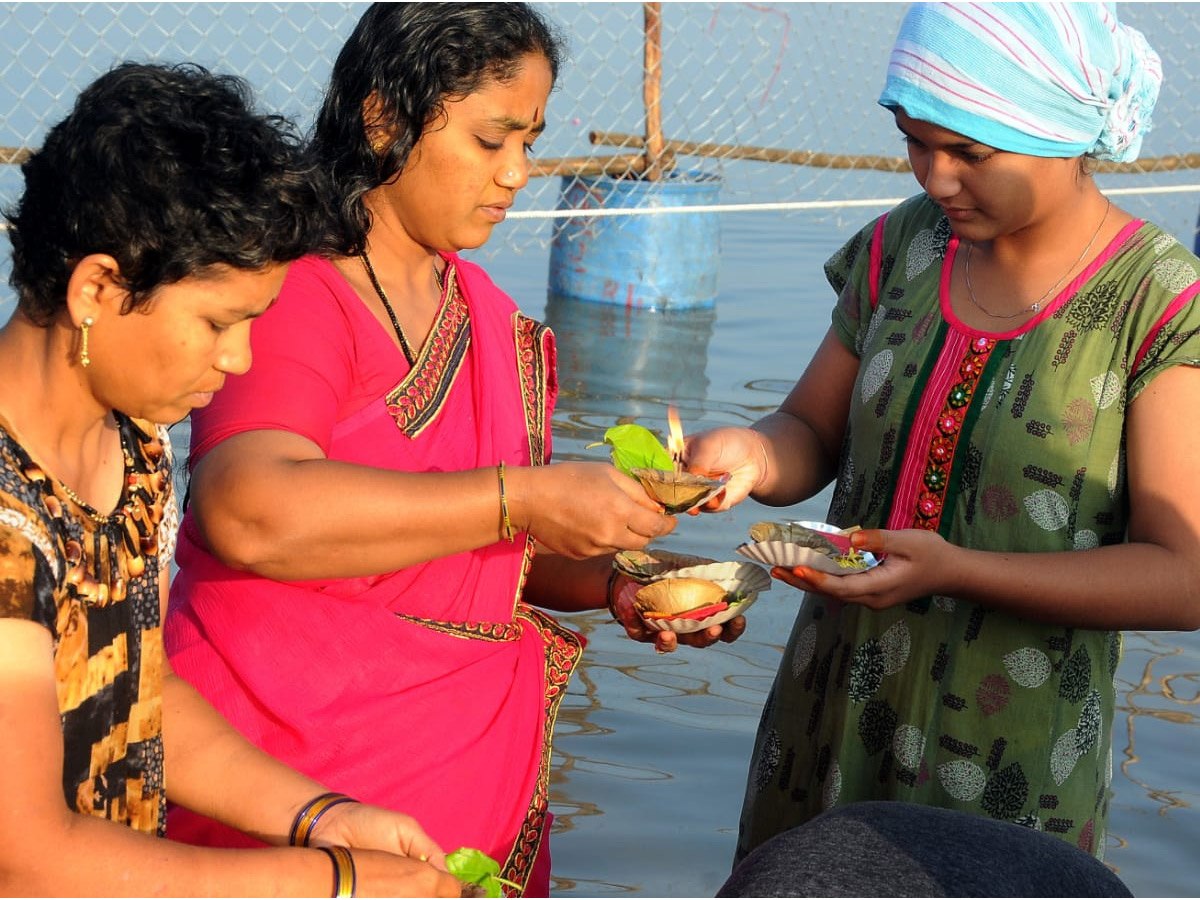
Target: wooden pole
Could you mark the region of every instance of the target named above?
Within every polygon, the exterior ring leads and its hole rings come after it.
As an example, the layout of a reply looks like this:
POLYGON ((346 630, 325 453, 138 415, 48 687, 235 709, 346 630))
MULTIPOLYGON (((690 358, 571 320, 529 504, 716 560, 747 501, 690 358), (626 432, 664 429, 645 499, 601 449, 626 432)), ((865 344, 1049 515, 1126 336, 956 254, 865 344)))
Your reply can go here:
POLYGON ((661 2, 644 2, 643 6, 645 39, 643 88, 645 111, 645 137, 644 141, 645 159, 643 178, 649 181, 658 181, 662 175, 663 139, 661 105, 662 49, 661 2))
MULTIPOLYGON (((911 172, 907 158, 857 154, 833 154, 802 150, 789 150, 751 146, 663 140, 663 153, 668 154, 762 161, 838 169, 857 169, 896 172, 911 172)), ((1200 153, 1188 153, 1141 159, 1130 163, 1099 161, 1091 163, 1095 172, 1130 174, 1200 169, 1200 153)), ((638 135, 624 133, 592 131, 588 137, 592 144, 613 146, 622 149, 644 147, 644 139, 638 135)))
POLYGON ((642 153, 635 154, 619 154, 603 157, 584 156, 576 157, 531 159, 530 177, 606 175, 617 178, 631 174, 641 174, 647 160, 642 153))

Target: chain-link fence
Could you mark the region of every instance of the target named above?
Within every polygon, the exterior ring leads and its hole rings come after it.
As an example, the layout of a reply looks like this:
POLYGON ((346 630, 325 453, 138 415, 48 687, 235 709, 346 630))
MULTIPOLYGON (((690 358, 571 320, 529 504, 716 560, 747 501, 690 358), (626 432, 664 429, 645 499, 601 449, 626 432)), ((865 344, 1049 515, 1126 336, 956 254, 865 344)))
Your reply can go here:
MULTIPOLYGON (((647 3, 547 3, 538 5, 569 40, 569 58, 548 111, 549 128, 537 147, 539 165, 509 224, 496 235, 490 252, 545 247, 551 237, 550 221, 575 172, 669 171, 720 176, 719 209, 769 209, 824 218, 832 227, 847 228, 861 223, 861 208, 915 192, 916 185, 904 169, 904 149, 890 115, 875 104, 891 43, 906 6, 900 3, 665 3, 648 29, 647 3)), ((309 126, 334 57, 365 6, 359 3, 17 3, 0 6, 0 103, 5 111, 0 128, 0 148, 35 148, 48 125, 63 117, 80 87, 119 60, 191 61, 248 78, 264 105, 309 126)), ((1100 184, 1134 214, 1151 218, 1191 244, 1200 187, 1197 107, 1200 85, 1192 48, 1200 45, 1200 5, 1189 3, 1130 3, 1119 6, 1123 19, 1143 31, 1164 60, 1165 84, 1143 152, 1145 173, 1100 173, 1100 184)), ((0 201, 10 201, 21 188, 15 165, 0 166, 0 201)))

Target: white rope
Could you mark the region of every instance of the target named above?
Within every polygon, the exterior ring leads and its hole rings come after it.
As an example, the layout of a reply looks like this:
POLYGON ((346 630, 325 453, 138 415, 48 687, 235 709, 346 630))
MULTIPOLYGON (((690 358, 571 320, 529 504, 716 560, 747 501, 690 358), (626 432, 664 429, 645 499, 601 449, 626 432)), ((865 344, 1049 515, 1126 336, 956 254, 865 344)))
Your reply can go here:
POLYGON ((1191 193, 1200 191, 1200 185, 1181 185, 1179 186, 1166 186, 1116 189, 1104 190, 1103 193, 1107 195, 1163 194, 1170 193, 1191 193))
MULTIPOLYGON (((760 211, 793 211, 846 208, 877 207, 891 208, 909 197, 854 200, 800 201, 762 203, 716 204, 704 206, 640 207, 539 210, 510 211, 506 219, 555 219, 589 217, 656 215, 695 213, 745 212, 760 211)), ((1186 185, 1112 189, 1102 191, 1107 195, 1115 196, 1145 194, 1192 193, 1200 192, 1200 184, 1186 185)))

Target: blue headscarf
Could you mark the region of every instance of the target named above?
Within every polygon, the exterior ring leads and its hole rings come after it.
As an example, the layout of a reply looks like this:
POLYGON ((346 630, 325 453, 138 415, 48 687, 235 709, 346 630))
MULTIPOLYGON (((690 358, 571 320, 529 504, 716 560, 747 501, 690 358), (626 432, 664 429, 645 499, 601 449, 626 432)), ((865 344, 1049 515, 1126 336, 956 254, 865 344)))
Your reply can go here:
POLYGON ((880 104, 892 110, 900 107, 912 118, 940 126, 1001 150, 1043 157, 1088 156, 1103 160, 1130 161, 1137 158, 1162 81, 1161 61, 1140 32, 1120 23, 1112 3, 917 3, 907 12, 892 52, 880 104))

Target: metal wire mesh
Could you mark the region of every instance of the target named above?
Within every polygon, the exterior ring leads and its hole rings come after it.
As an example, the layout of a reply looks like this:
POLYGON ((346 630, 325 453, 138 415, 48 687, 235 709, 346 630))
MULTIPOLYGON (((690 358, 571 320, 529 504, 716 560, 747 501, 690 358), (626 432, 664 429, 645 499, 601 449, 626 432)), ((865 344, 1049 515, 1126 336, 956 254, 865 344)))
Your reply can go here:
MULTIPOLYGON (((720 205, 741 208, 788 208, 843 229, 860 223, 864 214, 850 203, 904 196, 917 190, 910 174, 875 170, 880 158, 898 161, 904 150, 888 113, 875 105, 889 49, 906 3, 666 3, 661 6, 661 134, 668 152, 662 159, 678 174, 702 173, 721 177, 720 205), (805 150, 843 168, 763 161, 762 157, 798 158, 805 150)), ((195 61, 215 70, 243 75, 254 86, 264 107, 290 116, 305 129, 310 123, 334 57, 366 5, 359 3, 11 3, 0 6, 0 148, 36 148, 48 125, 64 116, 79 89, 119 60, 195 61)), ((536 149, 542 164, 521 197, 513 221, 498 233, 489 253, 547 246, 552 233, 548 221, 574 177, 544 173, 605 169, 619 175, 647 160, 646 38, 642 3, 537 3, 569 41, 568 60, 548 109, 549 128, 536 149)), ((1197 78, 1191 48, 1200 45, 1200 5, 1188 3, 1129 3, 1119 7, 1124 20, 1141 29, 1163 58, 1166 80, 1142 157, 1191 164, 1183 157, 1195 150, 1197 78)), ((1196 171, 1180 168, 1134 175, 1101 173, 1101 187, 1123 193, 1122 206, 1154 220, 1190 243, 1196 217, 1196 171)), ((21 189, 15 165, 0 165, 0 202, 10 202, 21 189)))

